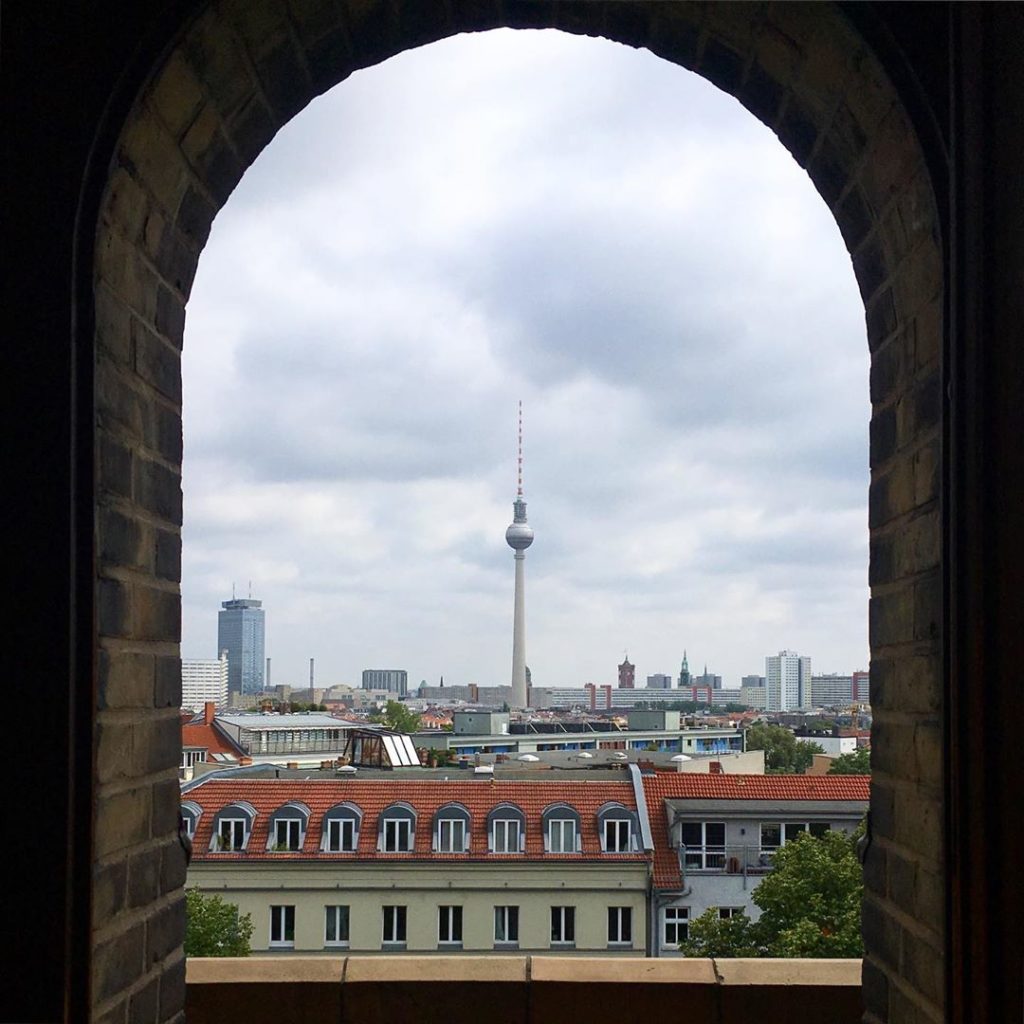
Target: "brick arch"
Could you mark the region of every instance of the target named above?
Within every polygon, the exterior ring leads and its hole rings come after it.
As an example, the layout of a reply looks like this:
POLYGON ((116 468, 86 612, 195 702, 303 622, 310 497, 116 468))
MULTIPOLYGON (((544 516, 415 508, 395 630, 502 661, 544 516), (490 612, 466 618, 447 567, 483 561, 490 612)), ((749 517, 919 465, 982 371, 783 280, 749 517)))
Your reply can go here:
POLYGON ((862 39, 833 4, 794 5, 514 2, 375 0, 240 3, 210 2, 181 33, 134 102, 112 159, 96 242, 97 627, 100 667, 95 739, 96 783, 93 997, 99 1017, 156 981, 172 1005, 181 981, 182 867, 177 846, 178 670, 181 497, 181 351, 187 297, 212 221, 245 171, 281 127, 311 100, 358 69, 451 34, 499 27, 556 28, 640 47, 701 75, 736 98, 773 131, 807 173, 834 216, 849 250, 865 307, 871 361, 870 628, 874 733, 873 838, 866 865, 864 1000, 871 1019, 888 1020, 905 1001, 938 1015, 942 997, 942 698, 940 457, 943 264, 935 196, 922 151, 899 96, 862 39), (145 959, 126 972, 122 952, 141 920, 147 932, 145 959), (137 876, 150 880, 145 902, 131 890, 137 876))

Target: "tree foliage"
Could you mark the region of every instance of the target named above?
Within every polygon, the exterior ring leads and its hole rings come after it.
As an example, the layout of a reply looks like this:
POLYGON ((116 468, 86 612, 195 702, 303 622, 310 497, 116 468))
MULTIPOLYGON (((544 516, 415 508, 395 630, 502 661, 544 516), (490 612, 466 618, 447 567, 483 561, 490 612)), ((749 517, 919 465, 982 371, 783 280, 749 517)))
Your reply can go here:
POLYGON ((205 957, 241 957, 250 955, 250 940, 254 928, 250 914, 240 914, 236 905, 227 902, 217 894, 205 895, 196 888, 186 889, 186 931, 184 950, 186 956, 205 957))
POLYGON ((389 700, 381 713, 371 716, 370 720, 398 732, 409 733, 417 732, 420 727, 420 716, 399 702, 389 700))
POLYGON ((691 923, 688 940, 680 946, 684 955, 695 957, 857 958, 864 955, 860 932, 862 884, 861 868, 856 855, 856 845, 864 826, 852 835, 830 831, 819 837, 805 833, 786 843, 775 853, 774 870, 764 878, 753 894, 753 901, 762 911, 756 923, 742 914, 722 921, 713 908, 691 923))
POLYGON ((861 747, 853 752, 840 755, 833 760, 827 774, 844 775, 871 775, 870 756, 870 747, 861 747))
POLYGON ((813 762, 813 754, 825 752, 818 743, 797 740, 791 731, 783 726, 758 723, 750 727, 746 734, 746 745, 748 750, 765 750, 765 771, 770 774, 804 774, 813 762))

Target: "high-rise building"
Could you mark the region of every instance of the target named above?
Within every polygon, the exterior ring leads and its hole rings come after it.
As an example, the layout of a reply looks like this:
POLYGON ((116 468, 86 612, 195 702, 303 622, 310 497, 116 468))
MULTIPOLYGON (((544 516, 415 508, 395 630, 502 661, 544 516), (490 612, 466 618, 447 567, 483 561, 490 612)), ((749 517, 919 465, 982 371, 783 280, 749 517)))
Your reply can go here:
POLYGON ((784 711, 809 706, 811 697, 811 657, 801 656, 792 651, 784 650, 776 656, 767 656, 765 660, 767 711, 784 711))
POLYGON ((672 676, 665 674, 654 674, 647 677, 646 685, 648 689, 672 689, 672 676))
POLYGON ((514 513, 513 521, 506 530, 506 542, 514 551, 515 570, 512 675, 511 683, 513 696, 512 706, 521 709, 529 706, 526 675, 525 600, 524 564, 526 549, 533 543, 534 533, 527 521, 526 503, 523 497, 522 472, 523 466, 522 443, 522 404, 520 400, 519 405, 517 463, 517 496, 513 504, 514 513))
POLYGON ((870 704, 870 671, 860 670, 853 673, 853 702, 870 704))
POLYGON ((244 599, 233 599, 223 602, 218 619, 218 650, 228 652, 229 693, 252 694, 262 692, 264 688, 265 616, 261 601, 250 598, 244 599))
POLYGON ((810 703, 813 707, 825 706, 836 707, 849 705, 853 700, 854 681, 852 675, 827 674, 825 675, 814 675, 811 680, 810 703))
POLYGON ((618 687, 621 689, 633 689, 635 686, 635 667, 628 659, 628 654, 624 658, 624 662, 618 665, 618 687))
POLYGON ((229 687, 228 653, 224 649, 218 659, 182 659, 182 707, 200 711, 208 702, 223 710, 227 706, 229 687))
POLYGON ((395 694, 400 698, 406 697, 408 693, 408 678, 406 670, 367 669, 362 671, 362 690, 380 690, 395 694))

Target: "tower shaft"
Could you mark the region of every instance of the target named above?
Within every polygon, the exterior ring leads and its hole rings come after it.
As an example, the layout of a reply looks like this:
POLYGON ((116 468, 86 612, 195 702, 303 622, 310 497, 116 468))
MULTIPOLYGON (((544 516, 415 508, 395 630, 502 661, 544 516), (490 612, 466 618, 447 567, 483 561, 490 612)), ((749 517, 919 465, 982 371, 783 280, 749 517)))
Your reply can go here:
POLYGON ((516 551, 514 556, 515 568, 514 612, 512 666, 512 678, 511 682, 513 703, 518 709, 527 707, 528 699, 526 677, 525 607, 525 586, 524 577, 525 555, 524 551, 516 551))

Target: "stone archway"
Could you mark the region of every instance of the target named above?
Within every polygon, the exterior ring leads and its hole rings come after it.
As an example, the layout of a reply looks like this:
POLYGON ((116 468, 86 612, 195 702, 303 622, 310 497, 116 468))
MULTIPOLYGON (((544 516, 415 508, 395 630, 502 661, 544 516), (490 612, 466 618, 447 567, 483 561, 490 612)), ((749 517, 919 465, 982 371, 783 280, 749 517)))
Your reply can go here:
POLYGON ((943 263, 935 197, 921 148, 896 90, 858 34, 832 4, 763 6, 642 3, 422 3, 417 0, 243 4, 225 0, 208 4, 176 41, 135 101, 113 157, 95 245, 97 590, 100 698, 95 729, 96 796, 93 1000, 99 1017, 158 980, 170 991, 181 984, 182 872, 175 842, 179 732, 177 710, 181 500, 181 351, 185 305, 213 218, 258 153, 305 104, 359 68, 455 33, 500 27, 551 28, 603 37, 640 48, 696 72, 734 96, 771 129, 804 168, 832 212, 848 246, 865 306, 871 360, 870 625, 875 772, 872 796, 873 839, 867 860, 865 1002, 872 1019, 887 1020, 907 1004, 934 1018, 941 1013, 944 922, 942 867, 942 551, 940 466, 943 263), (136 943, 140 926, 146 931, 145 955, 126 970, 124 953, 136 943))

